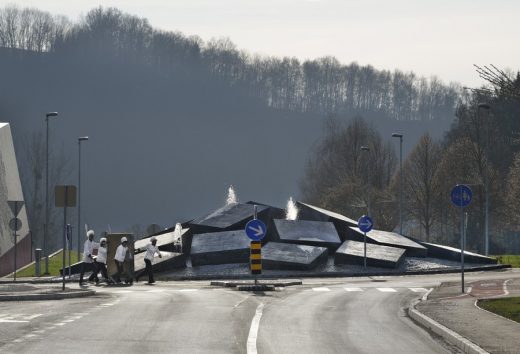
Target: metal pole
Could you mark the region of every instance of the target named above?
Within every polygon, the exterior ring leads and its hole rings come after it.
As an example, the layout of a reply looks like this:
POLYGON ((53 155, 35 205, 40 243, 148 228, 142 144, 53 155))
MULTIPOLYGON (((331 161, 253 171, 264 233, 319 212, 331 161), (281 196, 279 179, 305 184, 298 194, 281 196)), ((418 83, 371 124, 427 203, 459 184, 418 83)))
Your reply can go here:
POLYGON ((254 218, 256 221, 257 217, 257 205, 254 205, 254 218))
MULTIPOLYGON (((256 221, 257 217, 257 205, 254 205, 254 218, 256 221)), ((256 274, 252 275, 254 276, 254 283, 256 287, 258 285, 258 281, 257 276, 256 274)))
POLYGON ((66 223, 67 217, 67 211, 68 191, 68 186, 66 186, 65 189, 65 193, 64 214, 63 235, 63 242, 62 263, 62 290, 65 290, 65 262, 66 242, 66 237, 67 227, 66 223))
POLYGON ((489 257, 489 177, 488 173, 489 155, 489 133, 487 128, 486 130, 486 152, 485 175, 484 173, 485 179, 485 255, 489 257))
POLYGON ((464 279, 464 243, 465 245, 464 238, 464 218, 463 197, 463 192, 461 187, 460 190, 460 196, 461 224, 461 242, 461 288, 461 292, 463 293, 465 292, 464 279))
POLYGON ((67 232, 68 256, 68 267, 69 283, 71 280, 71 261, 72 241, 72 229, 70 224, 67 224, 67 232))
POLYGON ((401 135, 400 140, 400 194, 399 211, 400 229, 400 233, 402 236, 403 232, 403 228, 402 211, 403 189, 403 185, 402 156, 402 152, 403 138, 401 135))
POLYGON ((368 267, 367 266, 366 257, 366 232, 364 232, 364 268, 368 267))
POLYGON ((46 240, 48 236, 49 215, 48 198, 48 190, 49 188, 48 183, 49 165, 48 167, 49 159, 49 116, 46 116, 46 167, 45 202, 45 222, 44 229, 43 248, 43 252, 45 260, 45 270, 44 274, 47 275, 49 274, 46 240))
POLYGON ((79 165, 78 172, 78 204, 77 237, 77 258, 79 262, 80 256, 80 236, 81 214, 81 141, 82 140, 78 139, 78 161, 79 165))
POLYGON ((14 281, 16 281, 17 261, 17 236, 18 220, 17 216, 18 212, 18 202, 16 201, 14 202, 15 206, 14 210, 15 218, 14 216, 15 221, 14 234, 14 281))

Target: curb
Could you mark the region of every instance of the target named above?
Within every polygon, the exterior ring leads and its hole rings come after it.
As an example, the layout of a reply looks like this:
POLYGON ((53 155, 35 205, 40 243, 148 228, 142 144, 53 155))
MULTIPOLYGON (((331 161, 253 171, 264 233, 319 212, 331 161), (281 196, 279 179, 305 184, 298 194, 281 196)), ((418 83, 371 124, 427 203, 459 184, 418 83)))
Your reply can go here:
POLYGON ((468 339, 446 327, 420 312, 415 307, 420 301, 425 301, 428 294, 426 294, 422 300, 418 299, 412 302, 408 310, 409 316, 417 323, 423 327, 442 337, 445 340, 460 349, 465 353, 472 354, 489 354, 489 353, 468 339))
MULTIPOLYGON (((359 273, 351 272, 321 272, 313 273, 309 272, 305 273, 277 274, 263 274, 255 276, 259 280, 267 280, 289 278, 324 278, 347 277, 389 276, 422 275, 460 273, 460 268, 455 269, 449 268, 451 269, 439 269, 427 271, 391 272, 393 271, 379 271, 359 273)), ((219 274, 183 275, 162 276, 159 274, 156 278, 165 281, 202 280, 254 280, 251 274, 217 275, 219 274)), ((465 272, 487 271, 511 268, 511 265, 489 265, 470 268, 466 268, 465 272)))
POLYGON ((21 294, 9 295, 0 295, 0 301, 21 301, 54 300, 58 300, 85 297, 95 295, 97 291, 91 290, 80 290, 82 291, 62 292, 47 294, 35 294, 37 293, 19 295, 21 294))

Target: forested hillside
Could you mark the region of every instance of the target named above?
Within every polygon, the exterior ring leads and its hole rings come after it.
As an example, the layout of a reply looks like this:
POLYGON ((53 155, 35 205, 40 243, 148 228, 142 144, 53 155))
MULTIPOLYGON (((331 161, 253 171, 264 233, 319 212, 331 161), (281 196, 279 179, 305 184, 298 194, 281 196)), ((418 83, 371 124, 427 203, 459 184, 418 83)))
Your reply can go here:
POLYGON ((93 9, 78 23, 37 10, 7 7, 0 10, 0 120, 11 122, 31 217, 35 240, 39 240, 42 226, 45 112, 58 111, 60 117, 50 120, 51 184, 77 183, 77 137, 88 135, 89 141, 84 143, 82 212, 86 222, 100 231, 105 229, 128 230, 135 224, 146 225, 153 222, 168 226, 220 206, 229 184, 234 184, 241 200, 253 199, 282 206, 291 194, 298 198, 298 183, 302 176, 310 147, 321 136, 323 119, 332 116, 346 122, 357 116, 373 122, 386 141, 393 131, 405 132, 408 152, 425 130, 439 138, 452 122, 460 93, 457 85, 419 77, 412 73, 383 71, 353 63, 343 64, 330 57, 301 62, 293 58, 260 57, 241 51, 228 38, 205 42, 197 37, 155 29, 144 19, 123 13, 116 9, 93 9))

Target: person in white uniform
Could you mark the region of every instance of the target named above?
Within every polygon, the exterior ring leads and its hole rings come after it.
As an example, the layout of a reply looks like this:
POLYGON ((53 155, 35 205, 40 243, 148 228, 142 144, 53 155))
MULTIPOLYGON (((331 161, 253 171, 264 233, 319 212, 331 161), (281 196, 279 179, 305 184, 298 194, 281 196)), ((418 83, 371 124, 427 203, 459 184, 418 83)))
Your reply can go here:
POLYGON ((93 281, 97 279, 97 274, 96 267, 93 256, 94 248, 99 245, 93 241, 95 234, 93 230, 89 230, 87 233, 87 239, 84 244, 83 255, 83 261, 81 265, 79 284, 80 286, 83 285, 83 278, 87 264, 92 264, 93 268, 94 268, 92 274, 89 276, 88 281, 93 281))
MULTIPOLYGON (((133 257, 129 254, 127 254, 129 250, 128 245, 128 241, 126 237, 121 237, 121 244, 117 247, 114 259, 117 268, 117 272, 115 276, 115 280, 117 283, 121 283, 121 275, 124 271, 124 264, 126 259, 133 257)), ((127 271, 125 283, 129 283, 132 284, 132 280, 131 276, 130 276, 127 271)))
MULTIPOLYGON (((97 268, 97 272, 101 271, 103 277, 106 282, 108 283, 110 282, 108 278, 106 263, 107 259, 107 242, 106 238, 101 238, 100 241, 100 245, 98 250, 98 254, 96 260, 97 268)), ((98 279, 97 284, 100 283, 98 279)))
POLYGON ((148 274, 149 279, 148 284, 152 284, 155 282, 153 273, 152 264, 154 257, 156 253, 158 254, 159 258, 162 258, 162 256, 157 246, 156 247, 157 240, 155 236, 153 236, 150 240, 151 243, 147 244, 145 248, 146 253, 145 255, 145 259, 144 259, 146 267, 146 271, 148 274))

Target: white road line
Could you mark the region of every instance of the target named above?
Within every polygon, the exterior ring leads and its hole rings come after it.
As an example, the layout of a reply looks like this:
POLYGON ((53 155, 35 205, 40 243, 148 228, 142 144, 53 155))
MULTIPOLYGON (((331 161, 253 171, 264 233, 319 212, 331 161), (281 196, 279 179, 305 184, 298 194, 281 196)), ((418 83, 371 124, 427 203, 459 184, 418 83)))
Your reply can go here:
POLYGON ((163 289, 154 289, 152 290, 148 290, 145 292, 152 293, 161 293, 167 291, 163 289))
POLYGON ((351 288, 345 287, 347 288, 343 288, 348 292, 361 292, 364 290, 362 289, 357 287, 351 288))
POLYGON ((427 292, 428 290, 424 288, 408 288, 413 292, 427 292))
POLYGON ((42 314, 32 314, 34 315, 26 316, 25 315, 25 319, 30 320, 31 320, 38 317, 42 316, 42 314))
POLYGON ((507 284, 510 280, 511 282, 511 279, 509 279, 503 282, 503 292, 504 292, 503 296, 505 296, 509 295, 509 291, 507 289, 507 284))
POLYGON ((23 337, 28 338, 32 338, 38 336, 35 334, 27 334, 23 337))
POLYGON ((320 292, 326 292, 330 291, 330 289, 326 287, 315 287, 317 288, 312 288, 313 291, 320 292))
POLYGON ((61 322, 67 323, 74 322, 74 319, 66 319, 68 320, 64 320, 61 322))
POLYGON ((59 323, 52 324, 55 326, 62 326, 66 324, 66 323, 61 322, 59 323))
POLYGON ((378 291, 383 292, 396 292, 398 291, 392 288, 377 288, 378 291))
POLYGON ((178 291, 182 292, 192 292, 200 290, 198 289, 182 289, 178 291))
POLYGON ((30 321, 24 320, 14 320, 4 319, 0 319, 0 323, 26 323, 30 321))
POLYGON ((45 333, 46 330, 34 330, 33 332, 38 334, 42 334, 45 333))
POLYGON ((130 290, 117 290, 119 291, 115 291, 115 293, 118 293, 122 294, 127 293, 131 293, 134 291, 130 290))
POLYGON ((256 354, 257 352, 257 347, 256 345, 259 327, 260 320, 262 316, 262 313, 264 305, 263 303, 260 303, 256 310, 255 316, 253 317, 247 341, 247 354, 256 354))

